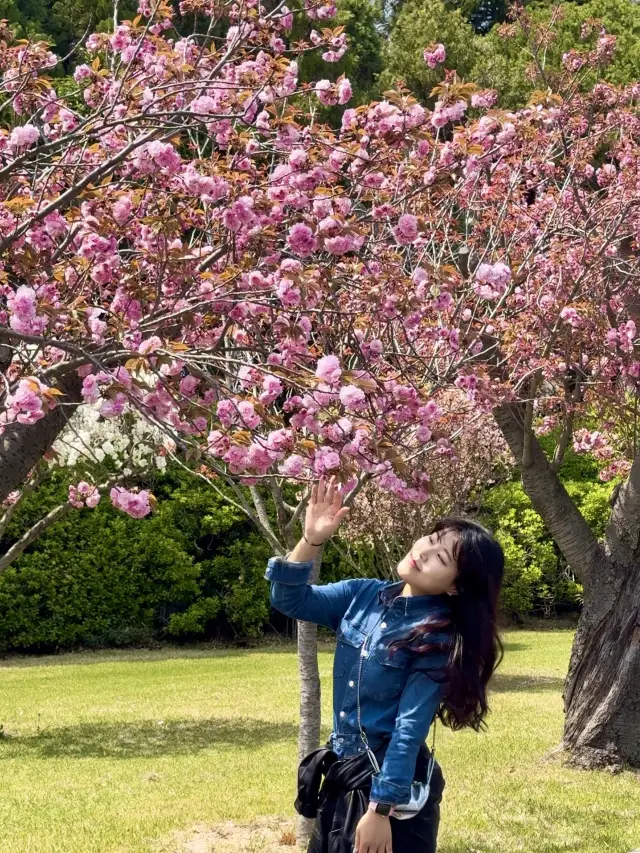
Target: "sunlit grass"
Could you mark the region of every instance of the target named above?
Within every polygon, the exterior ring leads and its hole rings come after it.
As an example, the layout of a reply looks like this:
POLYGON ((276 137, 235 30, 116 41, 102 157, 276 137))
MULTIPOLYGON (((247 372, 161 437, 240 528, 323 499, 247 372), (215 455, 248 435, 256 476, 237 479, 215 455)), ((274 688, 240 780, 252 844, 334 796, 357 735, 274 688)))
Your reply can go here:
MULTIPOLYGON (((10 660, 0 663, 0 722, 6 735, 0 741, 3 792, 0 798, 0 853, 149 853, 176 831, 227 820, 246 822, 263 815, 292 816, 296 768, 297 666, 292 647, 246 651, 214 651, 198 649, 96 653, 10 660)), ((494 685, 488 733, 453 733, 438 726, 437 750, 447 781, 443 806, 439 853, 553 853, 564 851, 627 853, 640 845, 640 780, 630 771, 616 776, 565 769, 556 759, 543 760, 545 753, 559 741, 562 724, 561 690, 572 637, 570 631, 506 632, 507 654, 494 685)), ((332 652, 328 645, 321 655, 325 735, 330 721, 330 679, 332 652)))

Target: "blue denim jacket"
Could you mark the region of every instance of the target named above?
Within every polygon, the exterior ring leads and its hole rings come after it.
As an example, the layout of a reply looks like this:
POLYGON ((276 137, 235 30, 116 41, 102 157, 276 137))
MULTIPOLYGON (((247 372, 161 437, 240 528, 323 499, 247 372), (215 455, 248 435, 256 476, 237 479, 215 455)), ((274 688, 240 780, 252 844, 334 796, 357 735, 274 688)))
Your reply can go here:
MULTIPOLYGON (((446 615, 449 611, 446 595, 399 596, 404 583, 391 583, 373 579, 353 579, 325 585, 309 585, 308 580, 313 567, 312 562, 296 563, 275 556, 269 560, 265 577, 271 581, 271 602, 274 608, 288 616, 329 627, 337 632, 337 647, 334 660, 333 681, 333 730, 330 743, 340 758, 364 751, 357 720, 357 683, 361 658, 360 689, 361 722, 372 750, 389 741, 381 771, 373 776, 371 800, 398 805, 408 802, 419 748, 426 738, 445 689, 430 677, 425 670, 446 664, 447 654, 441 651, 420 656, 405 648, 390 654, 389 643, 407 635, 415 625, 430 617, 446 615), (365 635, 373 629, 364 657, 361 652, 365 635)), ((436 634, 432 639, 447 640, 447 634, 436 634)))

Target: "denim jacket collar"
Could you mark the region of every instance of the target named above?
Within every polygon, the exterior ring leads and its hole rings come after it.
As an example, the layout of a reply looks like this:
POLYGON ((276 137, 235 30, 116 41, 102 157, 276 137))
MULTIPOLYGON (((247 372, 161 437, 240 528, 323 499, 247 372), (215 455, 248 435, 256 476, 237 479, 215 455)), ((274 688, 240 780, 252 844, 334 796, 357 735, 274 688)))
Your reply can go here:
POLYGON ((400 608, 407 614, 411 613, 416 614, 425 611, 434 609, 451 610, 446 594, 433 595, 428 594, 416 596, 402 596, 401 593, 404 586, 404 581, 397 582, 389 582, 382 587, 378 592, 378 599, 381 604, 400 608))

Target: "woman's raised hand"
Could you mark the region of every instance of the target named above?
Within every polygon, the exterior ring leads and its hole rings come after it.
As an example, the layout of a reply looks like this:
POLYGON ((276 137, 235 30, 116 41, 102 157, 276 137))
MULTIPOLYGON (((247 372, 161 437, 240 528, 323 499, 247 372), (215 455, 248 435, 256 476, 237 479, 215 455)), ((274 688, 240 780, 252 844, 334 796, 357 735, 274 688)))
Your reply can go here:
POLYGON ((327 482, 323 476, 312 488, 311 495, 306 511, 304 530, 305 539, 311 544, 319 546, 334 535, 344 517, 349 513, 349 507, 342 507, 342 498, 335 475, 327 482))

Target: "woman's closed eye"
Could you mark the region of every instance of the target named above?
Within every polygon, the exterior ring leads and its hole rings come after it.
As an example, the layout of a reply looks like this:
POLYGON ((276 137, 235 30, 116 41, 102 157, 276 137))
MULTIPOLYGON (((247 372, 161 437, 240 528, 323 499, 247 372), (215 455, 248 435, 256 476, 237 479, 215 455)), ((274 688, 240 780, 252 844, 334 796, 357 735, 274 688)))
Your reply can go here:
MULTIPOLYGON (((438 533, 433 533, 429 538, 430 544, 434 544, 439 542, 441 537, 438 533), (433 537, 435 537, 435 543, 433 541, 433 537)), ((437 556, 443 566, 447 565, 445 560, 442 555, 442 551, 438 551, 437 556)))

